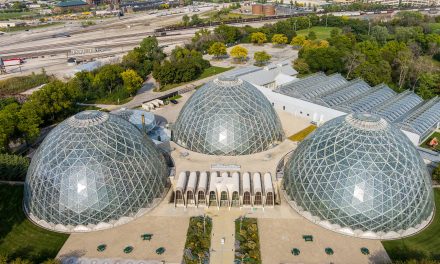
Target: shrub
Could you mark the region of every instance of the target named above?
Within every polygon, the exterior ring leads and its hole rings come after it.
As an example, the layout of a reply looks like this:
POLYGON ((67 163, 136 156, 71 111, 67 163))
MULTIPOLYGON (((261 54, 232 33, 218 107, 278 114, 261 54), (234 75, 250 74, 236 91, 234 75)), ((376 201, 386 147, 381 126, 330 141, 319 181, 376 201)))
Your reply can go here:
POLYGON ((26 158, 18 155, 4 154, 0 154, 0 180, 15 181, 24 181, 26 176, 27 171, 29 164, 29 160, 26 158))

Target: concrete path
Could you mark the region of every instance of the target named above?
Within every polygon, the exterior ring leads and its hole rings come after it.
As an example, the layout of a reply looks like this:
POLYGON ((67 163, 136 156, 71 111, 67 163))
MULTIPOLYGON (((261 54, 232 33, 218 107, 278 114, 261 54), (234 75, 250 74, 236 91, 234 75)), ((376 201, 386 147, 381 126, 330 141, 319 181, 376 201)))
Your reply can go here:
POLYGON ((234 223, 235 219, 239 217, 241 211, 233 210, 229 211, 229 210, 225 208, 221 208, 218 212, 216 208, 208 213, 213 219, 213 224, 211 244, 211 252, 210 263, 223 264, 230 264, 234 262, 234 255, 235 233, 235 225, 234 223), (222 239, 224 239, 224 244, 222 244, 222 239))

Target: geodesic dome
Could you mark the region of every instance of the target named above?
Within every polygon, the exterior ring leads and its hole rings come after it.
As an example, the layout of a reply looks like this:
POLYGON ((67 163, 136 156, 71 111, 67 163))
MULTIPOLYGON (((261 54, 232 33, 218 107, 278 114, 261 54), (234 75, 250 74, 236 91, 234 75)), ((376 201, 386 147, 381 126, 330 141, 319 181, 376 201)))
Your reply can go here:
POLYGON ((190 150, 201 153, 213 155, 226 155, 230 156, 250 154, 267 150, 283 139, 284 135, 280 121, 274 109, 269 101, 256 87, 245 81, 231 77, 222 76, 206 84, 194 93, 184 106, 173 128, 172 138, 174 142, 190 150))
POLYGON ((154 205, 165 194, 168 171, 164 158, 151 141, 133 125, 127 121, 115 115, 97 111, 84 111, 65 120, 52 130, 42 143, 34 155, 29 168, 25 184, 24 209, 30 219, 43 227, 59 231, 70 232, 82 232, 107 228, 124 223, 143 213, 154 205))
POLYGON ((141 130, 141 131, 148 132, 155 128, 156 126, 155 116, 153 113, 142 110, 130 109, 122 108, 120 109, 112 112, 112 114, 118 115, 131 123, 141 130))
POLYGON ((330 120, 305 139, 291 155, 284 169, 284 188, 291 205, 301 214, 310 220, 326 228, 350 235, 368 238, 387 239, 396 238, 413 234, 427 225, 432 217, 434 211, 433 194, 430 177, 425 164, 412 143, 400 130, 378 116, 367 114, 351 114, 330 120))

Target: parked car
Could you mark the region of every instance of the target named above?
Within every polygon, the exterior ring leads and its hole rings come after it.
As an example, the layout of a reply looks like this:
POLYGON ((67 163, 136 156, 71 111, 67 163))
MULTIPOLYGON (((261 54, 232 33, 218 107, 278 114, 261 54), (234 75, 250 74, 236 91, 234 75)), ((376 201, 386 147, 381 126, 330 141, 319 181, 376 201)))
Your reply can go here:
POLYGON ((174 99, 170 100, 170 102, 174 104, 178 104, 178 101, 174 99))

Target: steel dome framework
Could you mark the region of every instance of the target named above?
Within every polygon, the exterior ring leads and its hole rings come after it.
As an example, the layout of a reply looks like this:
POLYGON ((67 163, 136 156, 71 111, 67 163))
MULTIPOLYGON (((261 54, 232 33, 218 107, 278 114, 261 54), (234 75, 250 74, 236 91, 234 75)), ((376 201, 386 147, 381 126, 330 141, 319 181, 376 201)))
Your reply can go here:
POLYGON ((33 158, 26 178, 24 202, 25 211, 31 220, 46 228, 64 232, 82 232, 107 228, 124 223, 143 213, 154 205, 165 193, 167 184, 168 169, 162 155, 150 140, 133 125, 127 121, 115 115, 97 111, 85 111, 69 118, 53 129, 40 146, 33 158))
POLYGON ((330 120, 305 139, 291 155, 284 169, 284 189, 293 208, 310 220, 334 231, 355 236, 378 239, 392 239, 413 234, 427 225, 432 217, 434 210, 433 195, 430 177, 425 164, 411 142, 401 131, 378 116, 366 114, 351 114, 330 120))
POLYGON ((250 83, 233 77, 222 76, 206 84, 194 93, 185 105, 173 127, 172 140, 178 144, 192 151, 212 155, 225 155, 230 156, 250 154, 267 150, 284 139, 281 123, 272 105, 262 93, 250 83))

